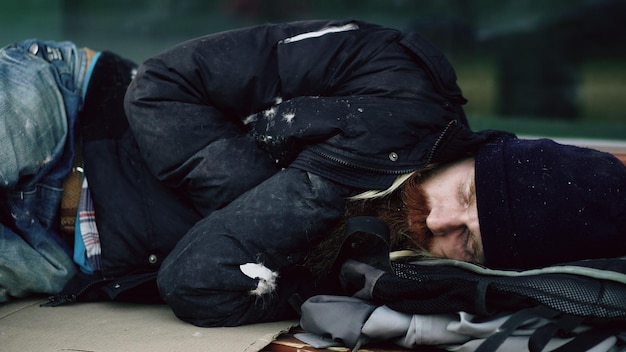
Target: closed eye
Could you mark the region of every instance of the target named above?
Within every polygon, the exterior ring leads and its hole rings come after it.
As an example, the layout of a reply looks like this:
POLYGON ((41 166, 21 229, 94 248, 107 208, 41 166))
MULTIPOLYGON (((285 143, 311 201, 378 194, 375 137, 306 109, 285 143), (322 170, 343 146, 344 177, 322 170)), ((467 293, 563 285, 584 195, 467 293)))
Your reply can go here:
POLYGON ((468 201, 467 205, 471 205, 475 204, 476 200, 476 192, 474 175, 472 173, 472 177, 470 179, 468 193, 467 199, 468 201))
POLYGON ((465 181, 459 183, 457 190, 457 195, 459 203, 460 204, 465 208, 469 207, 471 203, 473 195, 472 190, 473 181, 467 180, 468 181, 463 180, 465 181))

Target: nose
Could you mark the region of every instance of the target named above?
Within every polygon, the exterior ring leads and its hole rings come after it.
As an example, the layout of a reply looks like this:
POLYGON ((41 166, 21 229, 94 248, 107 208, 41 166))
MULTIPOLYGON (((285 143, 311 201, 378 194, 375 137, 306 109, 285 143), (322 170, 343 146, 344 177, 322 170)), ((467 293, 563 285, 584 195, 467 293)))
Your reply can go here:
POLYGON ((463 214, 453 209, 442 207, 432 208, 426 219, 426 224, 428 228, 433 234, 435 236, 444 236, 459 230, 462 231, 465 225, 464 221, 463 214))

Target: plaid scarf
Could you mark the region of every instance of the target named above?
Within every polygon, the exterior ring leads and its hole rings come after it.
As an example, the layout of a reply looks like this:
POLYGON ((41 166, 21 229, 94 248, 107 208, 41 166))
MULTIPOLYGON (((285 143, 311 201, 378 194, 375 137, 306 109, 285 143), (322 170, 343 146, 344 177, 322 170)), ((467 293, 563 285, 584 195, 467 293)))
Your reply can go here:
POLYGON ((75 231, 76 239, 74 257, 75 262, 79 265, 84 272, 90 273, 101 270, 101 250, 98 230, 96 226, 95 213, 91 196, 86 177, 83 177, 81 193, 78 210, 78 221, 76 222, 75 231))
MULTIPOLYGON (((82 185, 79 200, 77 218, 74 227, 75 236, 74 253, 74 260, 83 272, 90 274, 101 269, 101 250, 98 230, 96 226, 95 213, 91 196, 85 175, 83 172, 82 185)), ((84 103, 92 72, 102 52, 94 52, 92 49, 84 49, 88 59, 88 68, 82 91, 82 99, 84 103)))

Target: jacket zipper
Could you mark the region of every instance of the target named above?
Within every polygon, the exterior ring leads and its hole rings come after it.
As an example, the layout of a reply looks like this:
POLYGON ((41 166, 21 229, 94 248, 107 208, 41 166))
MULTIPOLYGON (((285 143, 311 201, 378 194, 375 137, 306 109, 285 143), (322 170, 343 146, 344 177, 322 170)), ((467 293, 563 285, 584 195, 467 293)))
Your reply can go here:
POLYGON ((365 165, 352 161, 347 160, 334 155, 332 155, 324 151, 317 147, 310 147, 311 151, 326 159, 330 160, 334 162, 351 168, 373 172, 381 174, 400 175, 412 172, 416 170, 416 168, 410 168, 397 170, 393 170, 373 167, 365 165))
POLYGON ((79 297, 87 291, 92 287, 101 283, 103 283, 112 280, 109 278, 104 277, 92 281, 87 284, 75 294, 60 295, 56 295, 48 297, 48 302, 40 305, 42 306, 55 307, 67 304, 75 303, 79 297))
POLYGON ((456 120, 451 120, 444 129, 440 135, 439 135, 429 153, 426 164, 427 165, 431 164, 436 152, 437 152, 440 145, 442 141, 446 136, 449 131, 452 127, 457 125, 458 121, 456 120))

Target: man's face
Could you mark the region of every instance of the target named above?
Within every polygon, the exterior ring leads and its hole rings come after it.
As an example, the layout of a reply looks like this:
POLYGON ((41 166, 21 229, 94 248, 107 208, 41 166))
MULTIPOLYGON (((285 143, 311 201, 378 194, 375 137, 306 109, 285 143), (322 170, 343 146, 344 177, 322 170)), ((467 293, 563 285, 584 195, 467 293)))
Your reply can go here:
POLYGON ((433 235, 429 243, 429 251, 436 256, 472 262, 484 262, 479 225, 474 182, 474 158, 462 160, 442 167, 421 183, 430 209, 430 211, 426 219, 426 225, 433 235))

